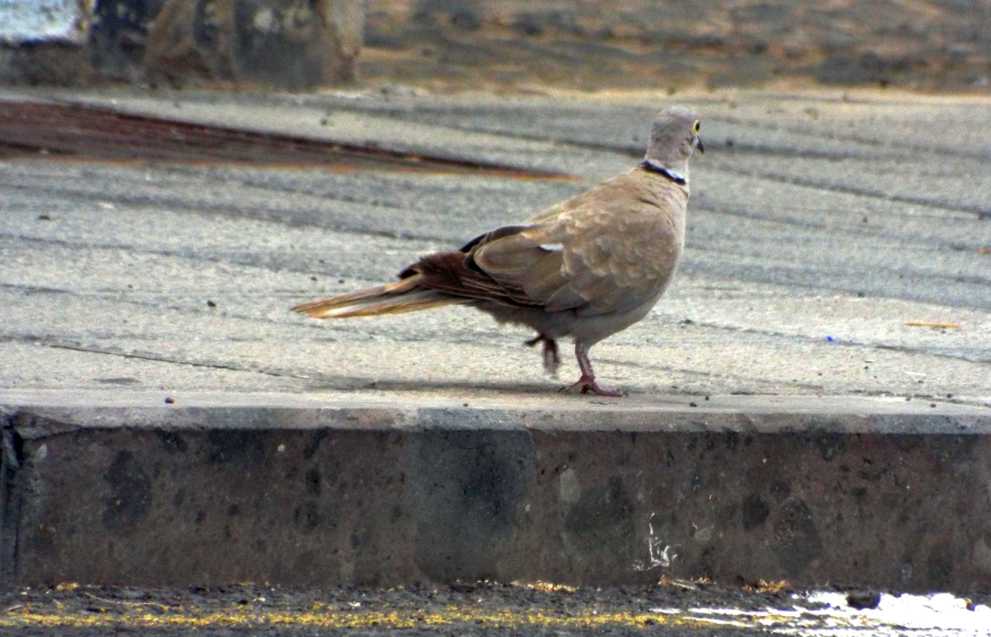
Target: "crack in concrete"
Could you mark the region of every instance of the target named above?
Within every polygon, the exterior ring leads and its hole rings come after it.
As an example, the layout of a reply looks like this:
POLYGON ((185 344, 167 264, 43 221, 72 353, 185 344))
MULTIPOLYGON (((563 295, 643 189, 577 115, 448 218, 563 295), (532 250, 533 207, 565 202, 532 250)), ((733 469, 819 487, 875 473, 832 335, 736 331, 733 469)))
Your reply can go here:
POLYGON ((838 184, 824 181, 769 171, 759 170, 751 170, 740 168, 735 164, 714 160, 713 167, 728 173, 770 180, 791 185, 801 186, 821 191, 840 193, 881 200, 907 204, 973 215, 979 220, 991 219, 991 210, 978 206, 963 204, 952 204, 922 197, 886 193, 858 186, 838 184))
POLYGON ((813 231, 826 231, 834 235, 840 234, 858 239, 868 237, 889 239, 896 238, 907 244, 914 244, 928 248, 968 252, 984 246, 978 239, 972 246, 956 241, 949 241, 930 236, 922 236, 917 233, 902 233, 896 228, 865 224, 860 219, 865 215, 861 212, 850 213, 850 225, 841 226, 801 220, 790 216, 776 216, 739 208, 734 203, 713 202, 714 197, 701 195, 692 199, 690 206, 692 211, 702 211, 792 227, 813 231))
MULTIPOLYGON (((804 186, 822 191, 843 193, 868 198, 878 199, 970 214, 981 220, 991 218, 991 210, 976 206, 961 204, 956 205, 922 197, 907 197, 856 186, 843 185, 769 171, 746 170, 737 168, 733 165, 715 160, 714 165, 725 172, 751 177, 758 177, 792 185, 804 186)), ((457 131, 490 134, 523 141, 536 141, 593 150, 600 150, 639 158, 643 152, 641 145, 621 144, 564 139, 554 136, 513 132, 445 123, 431 125, 457 131)), ((834 156, 822 151, 795 151, 794 154, 780 153, 784 156, 837 159, 858 158, 838 153, 834 156)), ((766 154, 767 147, 734 143, 734 150, 739 149, 766 154)), ((988 157, 963 155, 969 159, 984 160, 988 157)), ((908 147, 909 152, 918 149, 908 147)), ((875 158, 883 155, 874 153, 875 158)))
POLYGON ((828 133, 819 133, 799 126, 778 125, 751 119, 721 115, 716 118, 720 121, 752 128, 777 132, 786 132, 797 135, 825 140, 846 142, 868 146, 874 149, 881 147, 895 148, 906 151, 903 156, 917 156, 921 153, 928 157, 934 155, 941 155, 976 160, 983 162, 991 158, 991 153, 984 153, 964 150, 959 148, 943 146, 920 145, 893 139, 885 140, 873 139, 862 135, 832 132, 828 133))
POLYGON ((44 347, 95 354, 113 356, 128 359, 133 359, 193 367, 258 374, 283 378, 291 378, 303 380, 314 380, 314 377, 294 374, 262 368, 250 368, 233 364, 198 362, 175 358, 149 353, 123 352, 71 344, 67 343, 56 343, 38 340, 38 343, 44 347))
MULTIPOLYGON (((964 150, 956 147, 919 145, 893 139, 885 140, 854 134, 810 130, 806 127, 771 124, 757 120, 730 115, 718 114, 710 119, 752 129, 791 133, 813 139, 844 142, 865 146, 871 157, 887 157, 877 151, 880 146, 904 151, 895 157, 915 156, 920 152, 983 161, 991 158, 991 153, 964 150)), ((334 110, 362 114, 369 113, 402 121, 424 123, 418 116, 422 114, 435 117, 453 116, 476 116, 483 111, 504 115, 508 109, 493 108, 483 109, 476 106, 457 107, 414 104, 410 108, 382 107, 335 103, 334 110)), ((807 153, 784 147, 734 142, 733 149, 722 148, 727 151, 738 150, 770 155, 791 156, 793 152, 800 156, 828 159, 864 158, 862 154, 847 153, 809 149, 807 153)), ((523 141, 550 142, 571 144, 575 142, 533 133, 516 133, 495 128, 489 128, 451 123, 426 122, 430 125, 468 132, 499 135, 523 141)), ((832 104, 842 102, 866 104, 899 104, 916 106, 915 102, 881 101, 876 102, 850 98, 841 100, 808 96, 780 95, 776 99, 828 102, 832 104)), ((584 147, 600 147, 604 150, 615 149, 616 145, 607 143, 577 142, 584 147)), ((312 107, 327 106, 324 102, 311 100, 308 104, 312 107)), ((644 108, 641 119, 649 119, 653 111, 644 108)), ((639 147, 627 146, 630 151, 639 155, 642 151, 639 147)), ((963 102, 953 106, 972 106, 963 102)), ((716 104, 725 104, 723 100, 716 99, 716 104)))
MULTIPOLYGON (((932 357, 982 365, 991 365, 991 359, 976 358, 902 346, 843 339, 829 344, 867 349, 881 349, 915 355, 932 357)), ((821 337, 797 334, 692 320, 694 326, 726 332, 751 334, 794 342, 821 344, 821 337)), ((319 330, 323 334, 328 332, 346 335, 353 339, 353 332, 344 326, 337 328, 329 323, 292 323, 228 312, 226 316, 235 319, 283 327, 290 326, 319 330)), ((114 297, 114 302, 159 310, 164 308, 184 314, 203 316, 212 316, 211 312, 178 305, 164 305, 114 297)), ((452 343, 461 342, 478 346, 490 346, 477 340, 477 335, 501 339, 511 339, 508 333, 483 329, 472 331, 472 338, 450 339, 452 343)), ((23 290, 39 293, 63 294, 82 298, 86 296, 67 290, 0 283, 0 288, 23 290)), ((412 341, 429 342, 437 339, 430 336, 417 339, 406 339, 412 341)), ((26 341, 35 342, 45 337, 33 336, 22 337, 26 341)), ((501 348, 506 344, 504 340, 491 346, 501 348)), ((674 372, 677 368, 657 367, 674 372)), ((8 338, 3 340, 18 340, 18 337, 8 338)), ((297 296, 305 296, 306 292, 300 292, 297 296)), ((623 363, 635 367, 636 363, 623 363)), ((328 339, 334 342, 341 342, 336 339, 328 339)), ((328 338, 319 338, 322 342, 328 338)))
MULTIPOLYGON (((656 370, 682 374, 687 376, 711 379, 730 379, 754 385, 765 385, 780 384, 818 392, 825 391, 825 386, 797 381, 776 381, 772 382, 755 377, 737 374, 723 373, 715 374, 703 371, 664 365, 653 365, 630 361, 625 361, 607 357, 597 357, 595 361, 632 369, 656 370)), ((688 395, 696 395, 694 392, 688 395)))
MULTIPOLYGON (((867 349, 879 349, 915 355, 926 356, 983 365, 991 365, 991 359, 977 359, 940 352, 903 346, 878 343, 867 343, 851 339, 843 339, 830 342, 829 346, 857 347, 867 349)), ((822 345, 822 337, 806 336, 766 330, 755 328, 724 325, 702 321, 693 321, 694 325, 711 329, 739 333, 766 336, 799 342, 805 342, 822 345)))
MULTIPOLYGON (((356 227, 349 225, 320 223, 314 218, 333 215, 333 210, 314 210, 313 219, 306 219, 295 216, 289 217, 262 206, 257 207, 199 203, 195 210, 187 210, 188 200, 176 197, 132 197, 122 196, 118 193, 109 199, 136 209, 166 210, 179 214, 199 214, 207 216, 211 213, 234 219, 244 218, 274 223, 295 228, 314 228, 347 234, 395 239, 411 239, 433 242, 450 242, 452 238, 420 234, 396 230, 390 231, 356 227)), ((0 180, 0 187, 28 191, 34 193, 42 191, 74 201, 104 202, 108 200, 107 194, 78 188, 34 185, 24 185, 18 182, 0 180)), ((323 203, 334 198, 311 195, 323 203)), ((374 204, 359 204, 370 208, 381 207, 374 204)), ((339 200, 343 203, 355 203, 345 200, 339 200)))
MULTIPOLYGON (((888 294, 881 294, 875 291, 868 298, 897 300, 918 303, 923 303, 970 310, 984 310, 991 309, 991 300, 982 303, 979 299, 969 298, 967 302, 948 299, 942 299, 935 301, 928 296, 907 294, 903 296, 888 294)), ((789 278, 785 283, 790 287, 818 292, 836 292, 860 298, 858 294, 861 290, 854 287, 849 287, 808 283, 793 280, 789 278)), ((686 259, 680 267, 681 272, 706 275, 716 278, 726 276, 724 272, 714 265, 686 259)), ((735 277, 741 281, 768 285, 783 285, 782 279, 768 276, 763 278, 743 272, 738 272, 735 277)), ((784 273, 789 271, 780 266, 764 267, 764 272, 776 271, 784 273)), ((705 251, 703 248, 693 247, 692 250, 705 251)), ((954 278, 954 282, 964 282, 954 278)))
POLYGON ((212 369, 238 372, 322 383, 327 387, 343 390, 358 389, 369 385, 368 379, 342 376, 330 376, 323 374, 304 374, 281 369, 261 367, 248 367, 229 363, 201 362, 166 356, 154 353, 124 352, 64 342, 54 342, 37 339, 33 341, 45 347, 92 354, 111 356, 128 359, 139 360, 198 368, 212 369))
MULTIPOLYGON (((165 257, 201 263, 228 264, 249 267, 273 273, 305 276, 309 277, 314 274, 314 269, 302 270, 290 267, 277 267, 260 261, 239 258, 223 257, 208 255, 192 252, 186 253, 170 250, 153 249, 118 243, 85 243, 45 237, 36 237, 24 235, 0 232, 0 240, 5 239, 30 243, 57 246, 75 250, 116 250, 136 254, 165 257)), ((304 295, 314 293, 311 291, 299 291, 304 295)), ((68 291, 49 288, 54 291, 69 293, 68 291)), ((0 282, 0 286, 8 285, 0 282)))

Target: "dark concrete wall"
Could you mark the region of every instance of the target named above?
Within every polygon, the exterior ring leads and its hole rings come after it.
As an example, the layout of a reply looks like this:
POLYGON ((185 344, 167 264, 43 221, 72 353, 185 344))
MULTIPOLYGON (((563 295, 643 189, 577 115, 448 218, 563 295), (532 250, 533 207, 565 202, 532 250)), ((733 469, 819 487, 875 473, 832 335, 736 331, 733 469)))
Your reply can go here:
POLYGON ((95 410, 71 424, 26 410, 10 414, 5 430, 2 569, 6 586, 74 582, 127 584, 212 584, 247 581, 302 585, 491 579, 606 584, 656 581, 660 576, 707 577, 726 582, 786 579, 796 586, 839 584, 913 590, 989 590, 991 582, 991 423, 956 417, 844 417, 644 414, 635 425, 605 422, 603 414, 526 415, 443 412, 415 417, 399 410, 176 409, 170 427, 134 410, 95 410))

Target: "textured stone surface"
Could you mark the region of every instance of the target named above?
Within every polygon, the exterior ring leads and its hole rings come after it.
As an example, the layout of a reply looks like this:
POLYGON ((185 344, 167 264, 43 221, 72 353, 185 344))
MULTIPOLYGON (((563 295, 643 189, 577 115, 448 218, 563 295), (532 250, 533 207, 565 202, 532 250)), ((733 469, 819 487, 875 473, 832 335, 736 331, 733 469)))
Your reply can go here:
MULTIPOLYGON (((47 26, 19 19, 13 26, 24 23, 20 31, 8 30, 6 41, 19 45, 0 50, 0 81, 21 84, 62 84, 83 85, 99 81, 118 80, 134 83, 180 85, 207 83, 217 86, 261 86, 294 89, 309 88, 354 79, 357 57, 363 42, 364 4, 356 0, 293 0, 286 2, 275 0, 104 0, 91 6, 87 3, 66 3, 59 15, 73 9, 78 27, 71 35, 54 37, 47 26), (25 30, 35 33, 33 38, 20 32, 25 30)), ((0 3, 0 17, 4 17, 4 5, 0 3)), ((4 40, 5 31, 0 31, 0 43, 4 40)))
POLYGON ((482 410, 426 402, 358 407, 308 396, 310 407, 299 407, 300 396, 264 396, 265 407, 243 406, 253 398, 221 395, 190 397, 184 406, 148 406, 150 395, 119 396, 120 407, 79 407, 58 394, 5 394, 3 549, 6 584, 32 585, 70 581, 132 585, 215 584, 248 581, 293 585, 535 580, 591 584, 653 583, 663 575, 682 578, 709 577, 721 582, 786 579, 799 588, 835 584, 908 590, 987 590, 991 583, 987 529, 991 527, 991 419, 985 411, 944 405, 935 410, 905 407, 888 415, 859 415, 872 401, 799 413, 764 403, 749 411, 617 407, 562 411, 494 405, 482 410))
POLYGON ((0 0, 0 45, 15 45, 27 42, 69 42, 79 44, 85 42, 90 26, 90 11, 94 0, 32 0, 28 2, 21 0, 0 0))
POLYGON ((357 57, 363 40, 364 15, 362 3, 350 0, 334 0, 279 2, 264 0, 168 0, 149 30, 144 62, 150 77, 178 83, 194 78, 242 83, 258 83, 282 88, 299 89, 353 79, 357 57))

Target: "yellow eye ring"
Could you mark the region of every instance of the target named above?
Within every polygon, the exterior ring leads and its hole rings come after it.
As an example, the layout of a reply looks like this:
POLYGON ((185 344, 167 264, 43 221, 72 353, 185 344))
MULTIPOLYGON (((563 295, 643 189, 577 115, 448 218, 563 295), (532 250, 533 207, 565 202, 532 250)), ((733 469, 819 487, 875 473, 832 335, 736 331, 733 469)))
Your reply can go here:
POLYGON ((692 128, 692 132, 696 135, 700 133, 700 122, 701 121, 697 120, 693 123, 692 128))

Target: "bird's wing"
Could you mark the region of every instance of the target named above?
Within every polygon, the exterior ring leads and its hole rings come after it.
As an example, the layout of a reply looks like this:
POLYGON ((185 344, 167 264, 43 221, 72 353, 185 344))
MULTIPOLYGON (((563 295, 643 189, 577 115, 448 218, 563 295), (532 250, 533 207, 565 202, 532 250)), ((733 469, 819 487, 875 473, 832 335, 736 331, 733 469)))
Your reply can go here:
POLYGON ((526 304, 539 306, 550 312, 574 309, 585 315, 603 314, 636 307, 658 292, 660 282, 669 278, 681 248, 671 213, 660 206, 656 192, 646 187, 641 176, 634 172, 610 180, 583 194, 554 206, 534 217, 530 225, 500 229, 469 244, 469 263, 506 288, 523 293, 526 304))

